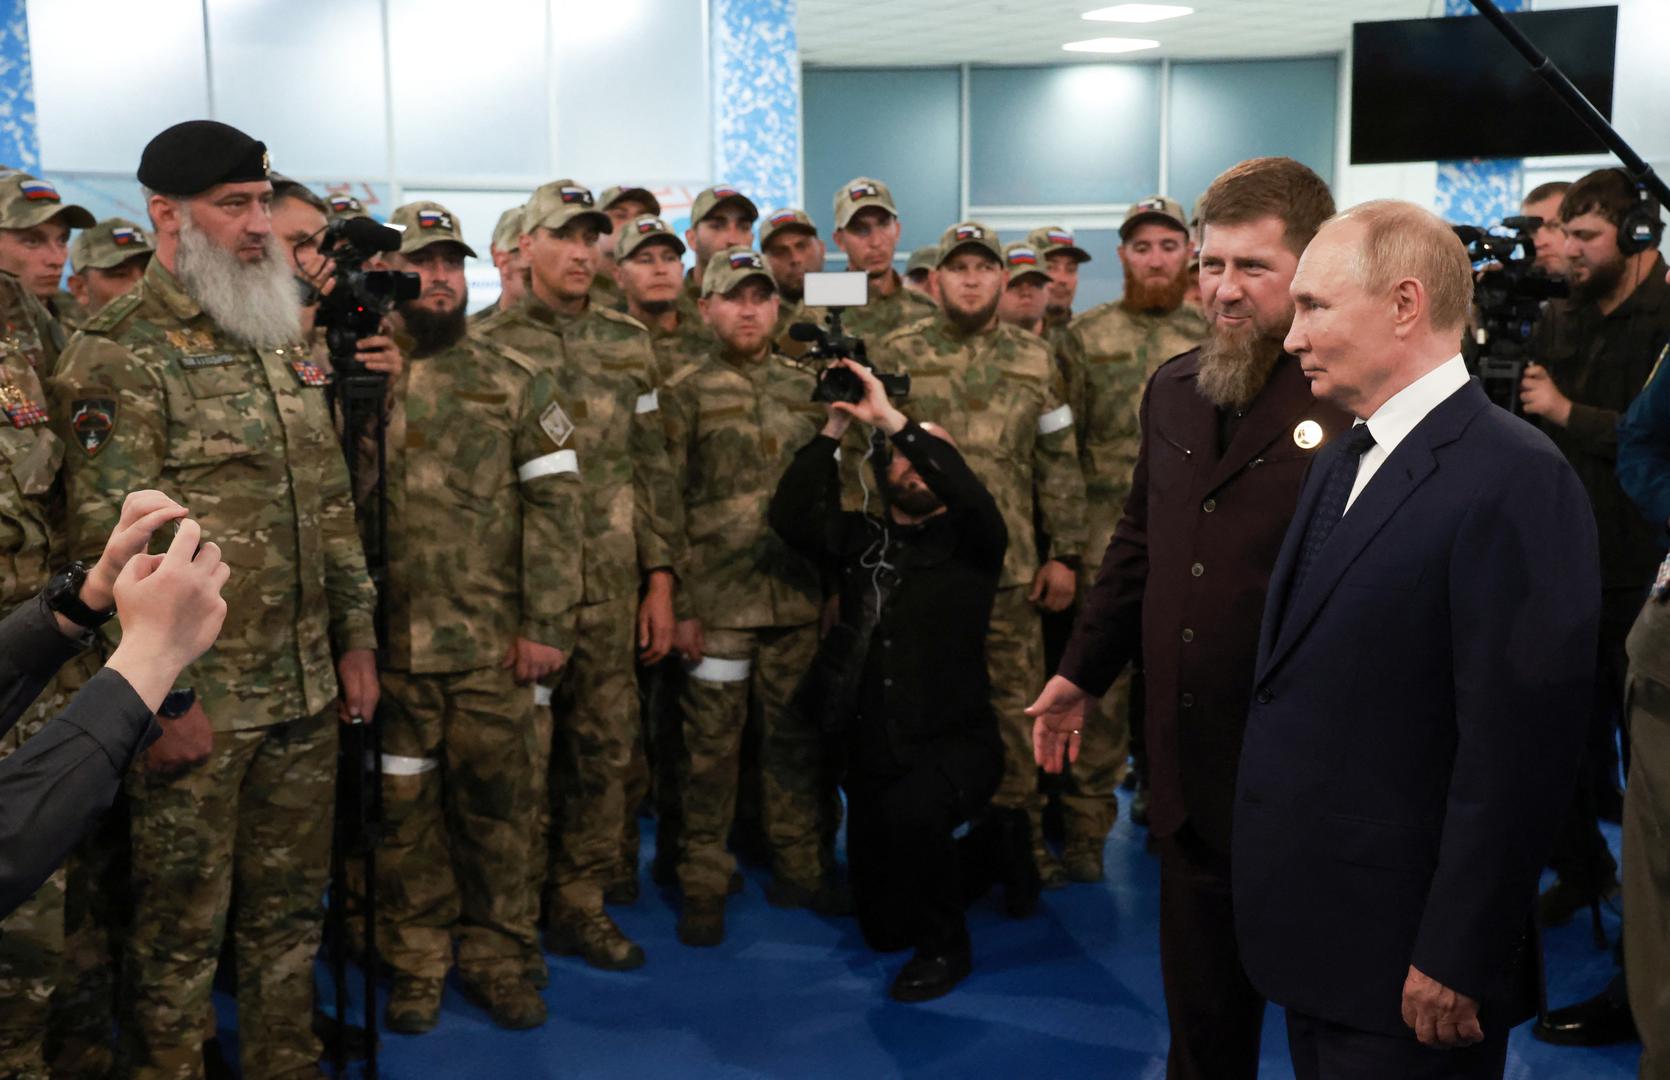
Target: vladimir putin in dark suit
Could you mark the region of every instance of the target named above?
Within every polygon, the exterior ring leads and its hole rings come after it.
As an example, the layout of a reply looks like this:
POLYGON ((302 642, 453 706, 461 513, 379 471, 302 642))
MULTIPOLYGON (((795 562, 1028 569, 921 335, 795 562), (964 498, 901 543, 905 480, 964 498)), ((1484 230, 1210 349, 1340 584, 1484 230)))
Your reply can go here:
POLYGON ((1287 342, 1318 394, 1365 420, 1325 448, 1313 465, 1275 567, 1265 611, 1235 803, 1232 886, 1242 959, 1255 986, 1285 1007, 1296 1077, 1501 1077, 1509 1029, 1534 1011, 1526 948, 1541 867, 1572 782, 1592 685, 1600 595, 1597 536, 1583 487, 1547 436, 1489 403, 1456 352, 1471 293, 1471 267, 1445 223, 1411 203, 1375 202, 1356 207, 1323 227, 1300 262, 1292 287, 1297 313, 1287 342))

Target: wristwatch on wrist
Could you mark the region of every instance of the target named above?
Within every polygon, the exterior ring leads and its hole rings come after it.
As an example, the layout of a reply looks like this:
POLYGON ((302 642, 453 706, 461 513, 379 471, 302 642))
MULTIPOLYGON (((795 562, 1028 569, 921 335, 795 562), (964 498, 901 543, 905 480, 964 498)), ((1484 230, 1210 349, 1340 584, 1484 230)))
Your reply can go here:
POLYGON ((171 690, 158 709, 158 715, 167 719, 176 719, 182 716, 193 707, 196 702, 196 695, 194 689, 188 687, 171 690))
POLYGON ((96 629, 111 619, 116 613, 114 608, 104 611, 96 611, 86 605, 79 595, 89 573, 88 568, 82 562, 72 562, 49 580, 44 595, 47 607, 85 629, 96 629))

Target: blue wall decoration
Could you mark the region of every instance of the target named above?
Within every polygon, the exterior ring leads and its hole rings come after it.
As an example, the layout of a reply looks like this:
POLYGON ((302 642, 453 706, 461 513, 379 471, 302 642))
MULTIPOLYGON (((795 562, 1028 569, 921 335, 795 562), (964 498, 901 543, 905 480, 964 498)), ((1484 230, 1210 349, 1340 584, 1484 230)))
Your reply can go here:
MULTIPOLYGON (((1506 217, 1518 214, 1523 190, 1523 164, 1521 159, 1438 161, 1434 208, 1441 217, 1455 224, 1495 225, 1506 217)), ((1445 16, 1469 16, 1475 12, 1468 0, 1445 0, 1445 16)), ((1505 11, 1529 10, 1528 0, 1498 0, 1498 7, 1505 11)))
POLYGON ((0 163, 34 173, 39 171, 40 155, 25 0, 0 0, 0 163))
POLYGON ((715 181, 733 185, 754 200, 763 213, 772 208, 801 204, 801 99, 800 68, 796 29, 796 0, 711 0, 710 25, 715 181))

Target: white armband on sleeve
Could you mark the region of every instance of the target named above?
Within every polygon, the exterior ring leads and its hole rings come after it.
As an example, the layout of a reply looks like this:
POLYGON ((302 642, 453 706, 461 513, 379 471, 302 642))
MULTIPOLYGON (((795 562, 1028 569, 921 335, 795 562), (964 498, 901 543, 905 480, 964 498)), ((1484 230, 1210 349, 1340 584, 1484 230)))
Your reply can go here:
POLYGON ((572 448, 553 452, 528 461, 518 468, 518 481, 524 483, 543 476, 564 473, 578 473, 577 454, 572 448))
POLYGON ((1057 408, 1041 415, 1037 422, 1037 431, 1040 436, 1046 436, 1071 427, 1073 423, 1073 415, 1070 406, 1063 404, 1057 408))
POLYGON ((657 411, 659 407, 657 390, 653 389, 647 393, 639 396, 636 401, 635 414, 643 414, 657 411))

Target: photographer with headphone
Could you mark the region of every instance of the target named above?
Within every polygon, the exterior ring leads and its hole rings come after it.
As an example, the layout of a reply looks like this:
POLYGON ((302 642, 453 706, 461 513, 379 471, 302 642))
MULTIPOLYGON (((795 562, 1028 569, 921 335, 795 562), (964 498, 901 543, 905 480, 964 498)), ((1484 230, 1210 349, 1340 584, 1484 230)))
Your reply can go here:
MULTIPOLYGON (((1628 663, 1624 642, 1645 600, 1665 551, 1665 522, 1648 522, 1626 494, 1616 475, 1619 420, 1645 384, 1670 330, 1670 289, 1658 248, 1663 229, 1658 205, 1623 169, 1609 168, 1587 174, 1567 190, 1560 207, 1572 293, 1569 300, 1553 302, 1535 330, 1527 348, 1535 362, 1528 366, 1520 389, 1524 413, 1547 432, 1579 475, 1591 499, 1599 528, 1603 599, 1599 662, 1583 776, 1550 860, 1558 879, 1540 898, 1539 917, 1545 927, 1561 924, 1594 901, 1618 894, 1617 867, 1598 828, 1597 817, 1618 821, 1621 811, 1615 732, 1622 722, 1628 663)), ((1592 1044, 1628 1037, 1627 1010, 1586 1005, 1575 1010, 1557 1010, 1536 1032, 1551 1041, 1592 1044)))

